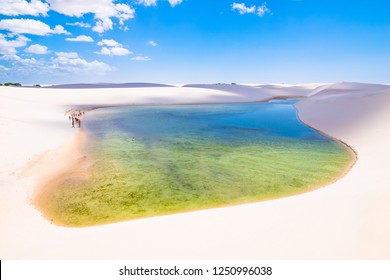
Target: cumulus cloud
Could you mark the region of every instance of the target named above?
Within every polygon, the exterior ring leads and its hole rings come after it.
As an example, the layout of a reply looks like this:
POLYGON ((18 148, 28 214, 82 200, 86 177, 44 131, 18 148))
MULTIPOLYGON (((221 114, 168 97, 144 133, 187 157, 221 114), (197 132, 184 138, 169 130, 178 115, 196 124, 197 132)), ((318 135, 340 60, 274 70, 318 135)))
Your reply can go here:
POLYGON ((124 21, 125 21, 129 19, 134 18, 135 14, 135 10, 129 6, 125 4, 116 4, 115 7, 117 12, 119 12, 114 16, 119 19, 119 22, 121 26, 124 25, 124 21))
POLYGON ((66 0, 68 1, 60 0, 47 0, 50 4, 51 9, 59 13, 69 16, 81 17, 85 14, 91 13, 96 14, 108 16, 114 16, 116 13, 113 1, 109 0, 66 0))
POLYGON ((45 69, 45 63, 41 61, 34 58, 28 58, 24 59, 14 54, 12 55, 5 55, 1 57, 0 56, 0 60, 2 60, 7 62, 12 65, 11 66, 8 70, 10 72, 22 73, 23 74, 32 73, 36 74, 38 72, 45 69))
POLYGON ((23 58, 16 55, 5 55, 0 57, 0 60, 4 61, 10 64, 10 68, 5 68, 7 72, 17 75, 31 77, 31 75, 39 75, 62 76, 71 74, 74 75, 101 75, 113 70, 115 69, 102 62, 96 60, 90 61, 80 58, 78 54, 74 52, 56 52, 54 57, 52 57, 48 60, 31 58, 23 58))
POLYGON ((184 1, 182 0, 168 0, 168 1, 172 7, 176 7, 175 6, 180 4, 184 1))
POLYGON ((89 72, 89 71, 101 73, 114 70, 113 68, 106 64, 102 62, 96 60, 89 62, 79 57, 77 53, 73 52, 56 52, 56 57, 52 58, 51 61, 52 65, 51 66, 62 71, 64 71, 72 73, 89 72))
POLYGON ((94 52, 97 54, 113 56, 123 56, 132 54, 132 52, 125 48, 121 47, 102 47, 102 49, 98 52, 94 52))
POLYGON ((47 47, 39 44, 35 44, 31 45, 23 51, 30 53, 39 54, 47 54, 49 52, 47 47))
POLYGON ((72 23, 66 23, 66 25, 71 26, 75 26, 79 27, 90 28, 91 26, 90 24, 82 22, 76 22, 72 23))
POLYGON ((28 2, 24 0, 0 0, 0 14, 11 16, 28 15, 37 16, 41 15, 46 16, 48 11, 49 11, 49 6, 48 4, 38 0, 32 0, 28 2))
POLYGON ((94 31, 98 33, 102 33, 106 31, 107 30, 112 30, 113 28, 113 23, 111 19, 109 18, 105 18, 103 19, 99 19, 96 23, 96 25, 91 29, 94 31))
POLYGON ((147 56, 135 56, 137 57, 132 57, 131 60, 138 61, 147 61, 152 60, 147 56))
POLYGON ((11 70, 10 69, 2 65, 0 65, 0 72, 3 72, 11 70))
POLYGON ((59 57, 65 58, 74 59, 79 57, 78 53, 74 52, 55 52, 56 56, 59 57))
POLYGON ((94 40, 89 36, 84 35, 80 35, 74 38, 68 38, 64 39, 67 41, 80 42, 93 42, 94 40))
POLYGON ((0 59, 4 61, 10 62, 11 64, 15 66, 15 65, 20 67, 21 66, 26 66, 28 67, 41 65, 43 63, 33 58, 28 58, 24 59, 20 57, 17 55, 5 55, 0 58, 0 59))
POLYGON ((154 47, 158 46, 158 43, 157 43, 153 40, 150 41, 146 44, 154 47))
POLYGON ((237 10, 239 14, 243 15, 244 14, 256 14, 261 17, 262 16, 266 13, 271 11, 267 8, 265 1, 261 6, 258 6, 254 5, 249 7, 244 3, 233 3, 232 6, 232 10, 237 10))
POLYGON ((271 11, 266 7, 266 3, 263 3, 261 6, 257 7, 257 9, 256 14, 261 17, 262 16, 266 13, 271 11))
POLYGON ((119 20, 119 24, 123 25, 125 21, 131 18, 134 18, 135 12, 133 8, 126 4, 114 4, 114 0, 69 0, 65 1, 61 0, 47 0, 50 4, 51 9, 59 13, 69 16, 81 17, 85 14, 92 13, 97 21, 95 26, 93 27, 93 31, 100 33, 102 33, 105 31, 113 29, 113 23, 111 19, 113 16, 119 20))
POLYGON ((112 47, 121 46, 121 44, 114 40, 110 39, 104 39, 99 42, 98 43, 99 46, 107 46, 112 47))
POLYGON ((63 26, 59 25, 56 25, 54 29, 51 33, 56 34, 65 34, 70 35, 70 33, 65 30, 63 26))
POLYGON ((156 6, 157 4, 157 0, 138 0, 137 4, 147 6, 156 6))
POLYGON ((123 56, 132 54, 132 52, 125 48, 123 48, 122 44, 121 44, 114 40, 110 39, 104 39, 97 43, 97 45, 102 46, 101 50, 98 52, 94 52, 97 54, 113 56, 123 56))
POLYGON ((254 5, 250 7, 248 7, 243 3, 233 3, 232 5, 232 9, 235 10, 236 10, 240 13, 238 14, 254 13, 256 9, 256 6, 254 5))
MULTIPOLYGON (((152 6, 157 6, 157 0, 139 0, 136 2, 138 5, 142 5, 147 7, 152 6)), ((184 1, 182 0, 168 0, 168 1, 171 6, 171 7, 175 7, 175 6, 180 4, 184 1)))
POLYGON ((46 24, 38 20, 26 19, 4 19, 0 21, 0 30, 7 30, 14 33, 21 34, 30 34, 43 36, 53 34, 69 34, 61 25, 57 25, 53 30, 46 24))
POLYGON ((3 34, 0 34, 0 54, 9 55, 18 53, 17 52, 16 48, 26 46, 27 42, 31 40, 22 35, 18 35, 15 40, 7 40, 15 36, 9 35, 7 36, 3 34))

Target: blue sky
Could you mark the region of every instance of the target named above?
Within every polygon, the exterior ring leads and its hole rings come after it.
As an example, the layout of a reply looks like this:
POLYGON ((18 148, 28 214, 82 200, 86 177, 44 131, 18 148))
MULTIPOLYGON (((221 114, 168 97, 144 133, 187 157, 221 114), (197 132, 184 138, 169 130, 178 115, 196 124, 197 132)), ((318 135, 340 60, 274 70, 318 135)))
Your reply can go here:
POLYGON ((270 0, 266 1, 244 0, 66 0, 0 0, 0 83, 10 81, 26 83, 127 82, 193 83, 235 82, 240 83, 292 83, 349 81, 381 83, 390 83, 390 5, 388 0, 270 0))

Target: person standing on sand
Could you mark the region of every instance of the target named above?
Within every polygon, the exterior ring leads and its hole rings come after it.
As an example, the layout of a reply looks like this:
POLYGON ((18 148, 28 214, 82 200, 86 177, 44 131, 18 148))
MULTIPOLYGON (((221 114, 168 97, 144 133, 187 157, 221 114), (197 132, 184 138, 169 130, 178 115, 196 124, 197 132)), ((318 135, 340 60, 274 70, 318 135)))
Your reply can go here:
POLYGON ((79 128, 81 125, 81 120, 77 117, 75 117, 75 120, 78 125, 79 128))
POLYGON ((69 120, 72 120, 72 128, 76 127, 75 126, 76 123, 80 129, 81 125, 81 116, 85 113, 80 111, 78 113, 76 112, 77 113, 73 112, 71 115, 70 113, 68 114, 69 120))

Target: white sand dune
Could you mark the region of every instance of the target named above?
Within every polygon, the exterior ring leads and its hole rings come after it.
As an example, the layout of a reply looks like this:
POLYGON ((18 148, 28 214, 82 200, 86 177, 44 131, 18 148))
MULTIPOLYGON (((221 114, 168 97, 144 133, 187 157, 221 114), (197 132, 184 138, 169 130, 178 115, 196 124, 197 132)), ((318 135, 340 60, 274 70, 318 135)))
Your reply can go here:
POLYGON ((322 85, 322 84, 294 85, 260 85, 252 86, 248 85, 230 84, 190 84, 183 87, 196 88, 209 89, 216 90, 238 94, 242 95, 243 94, 247 96, 264 96, 264 98, 284 97, 289 96, 303 97, 309 95, 313 90, 322 85))
POLYGON ((314 94, 315 91, 319 90, 329 85, 325 84, 313 83, 314 84, 293 85, 277 84, 256 86, 259 88, 265 89, 266 90, 274 95, 281 96, 281 97, 286 96, 290 96, 292 91, 297 97, 302 96, 308 96, 314 94))
POLYGON ((242 85, 235 91, 218 88, 197 88, 193 87, 61 89, 47 88, 0 88, 0 209, 0 258, 6 259, 258 259, 390 259, 390 205, 390 174, 387 169, 390 152, 390 86, 347 83, 330 85, 302 86, 270 86, 262 85, 260 89, 242 85), (309 96, 297 105, 300 118, 308 124, 345 142, 357 151, 359 159, 353 168, 345 177, 329 186, 310 193, 266 202, 159 217, 88 228, 66 228, 53 225, 33 207, 32 198, 38 186, 50 177, 63 172, 81 156, 74 145, 78 134, 76 129, 71 129, 63 112, 77 106, 99 106, 152 104, 244 102, 265 100, 275 96, 309 96))
POLYGON ((83 83, 80 83, 76 84, 64 84, 54 85, 50 86, 50 88, 54 88, 73 89, 77 89, 98 88, 139 88, 144 87, 142 88, 149 87, 173 87, 170 85, 161 84, 153 83, 101 83, 93 84, 83 83))

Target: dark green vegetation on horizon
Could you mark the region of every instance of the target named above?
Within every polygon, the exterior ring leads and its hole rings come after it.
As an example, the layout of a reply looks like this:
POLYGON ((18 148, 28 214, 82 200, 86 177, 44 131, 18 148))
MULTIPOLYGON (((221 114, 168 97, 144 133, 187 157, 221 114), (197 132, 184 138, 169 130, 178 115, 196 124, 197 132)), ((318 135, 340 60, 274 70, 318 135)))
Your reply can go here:
MULTIPOLYGON (((16 86, 18 87, 23 86, 19 83, 6 82, 5 84, 4 82, 4 86, 16 86)), ((3 86, 3 84, 0 84, 0 86, 3 86)))
POLYGON ((112 114, 97 115, 89 122, 90 139, 86 151, 91 164, 89 168, 90 177, 86 179, 77 172, 63 180, 40 197, 39 206, 56 223, 67 226, 87 226, 181 212, 267 200, 307 192, 329 183, 342 175, 353 159, 352 153, 340 144, 326 138, 298 122, 291 104, 282 104, 254 105, 226 105, 175 107, 136 108, 107 110, 112 114))

